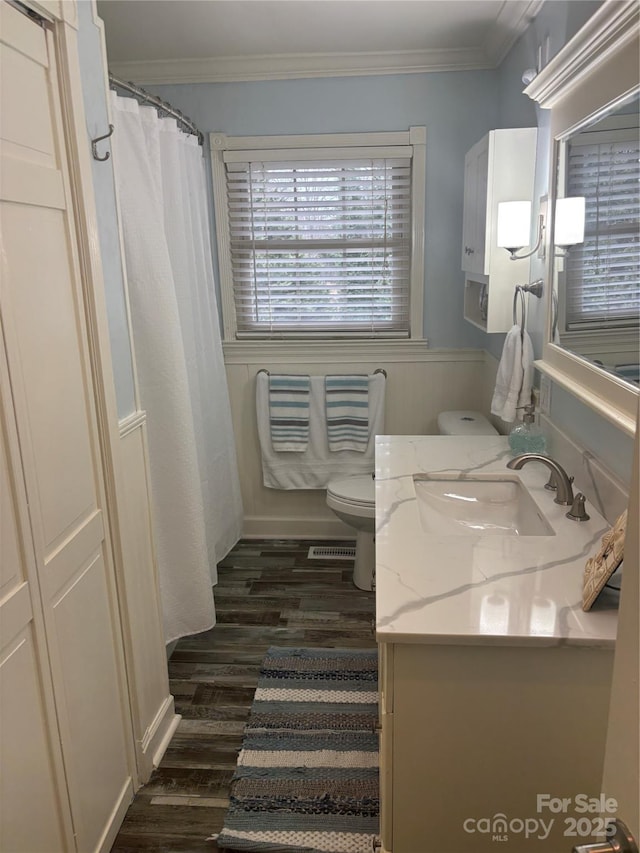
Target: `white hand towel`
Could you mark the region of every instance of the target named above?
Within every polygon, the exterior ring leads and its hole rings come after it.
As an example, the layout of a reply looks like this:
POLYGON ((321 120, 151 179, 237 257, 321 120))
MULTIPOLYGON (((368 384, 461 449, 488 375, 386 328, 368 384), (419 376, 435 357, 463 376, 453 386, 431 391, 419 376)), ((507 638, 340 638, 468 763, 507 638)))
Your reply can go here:
POLYGON ((526 331, 522 332, 520 326, 514 325, 506 335, 501 358, 498 369, 495 388, 491 406, 491 413, 496 415, 506 422, 513 422, 516 418, 516 409, 530 404, 533 378, 533 349, 530 337, 526 331))

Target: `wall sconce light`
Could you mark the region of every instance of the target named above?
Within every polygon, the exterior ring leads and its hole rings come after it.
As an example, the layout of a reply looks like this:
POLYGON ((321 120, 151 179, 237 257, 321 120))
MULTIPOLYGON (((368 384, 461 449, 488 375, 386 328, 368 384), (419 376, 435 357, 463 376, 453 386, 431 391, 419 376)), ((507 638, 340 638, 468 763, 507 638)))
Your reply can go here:
POLYGON ((555 207, 554 240, 554 246, 565 247, 584 242, 585 218, 585 197, 566 197, 557 199, 555 207))
POLYGON ((542 244, 545 229, 544 217, 541 213, 538 220, 538 232, 535 245, 528 253, 518 254, 521 249, 529 245, 531 217, 531 201, 512 201, 498 203, 497 230, 497 243, 498 247, 506 248, 510 253, 510 260, 527 259, 536 253, 542 244))

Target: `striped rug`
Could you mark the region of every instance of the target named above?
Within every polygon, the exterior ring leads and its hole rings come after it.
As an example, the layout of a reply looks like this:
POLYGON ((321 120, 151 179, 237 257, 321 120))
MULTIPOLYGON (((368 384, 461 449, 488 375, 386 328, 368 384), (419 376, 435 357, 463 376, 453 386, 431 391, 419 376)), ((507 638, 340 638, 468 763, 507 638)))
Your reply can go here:
POLYGON ((229 810, 217 842, 219 848, 233 850, 308 853, 370 853, 374 836, 378 833, 379 796, 378 775, 378 740, 374 728, 377 717, 377 654, 375 650, 286 648, 270 648, 263 664, 232 785, 229 810))

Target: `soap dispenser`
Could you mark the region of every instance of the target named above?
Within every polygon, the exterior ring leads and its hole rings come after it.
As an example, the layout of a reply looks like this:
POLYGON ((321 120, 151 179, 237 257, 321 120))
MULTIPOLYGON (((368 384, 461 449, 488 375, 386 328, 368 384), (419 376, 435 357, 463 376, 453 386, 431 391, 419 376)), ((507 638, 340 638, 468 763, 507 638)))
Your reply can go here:
POLYGON ((546 451, 546 439, 535 421, 535 407, 533 403, 524 407, 524 414, 522 423, 516 424, 512 429, 509 435, 508 440, 513 455, 517 455, 525 453, 539 453, 544 454, 546 451))

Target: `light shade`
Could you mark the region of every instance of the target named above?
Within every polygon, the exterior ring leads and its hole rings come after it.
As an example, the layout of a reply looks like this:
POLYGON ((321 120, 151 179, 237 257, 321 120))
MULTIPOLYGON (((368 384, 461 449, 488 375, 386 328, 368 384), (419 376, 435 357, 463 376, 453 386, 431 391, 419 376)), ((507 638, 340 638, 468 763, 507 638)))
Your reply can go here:
POLYGON ((531 201, 513 201, 511 202, 500 202, 498 206, 497 227, 497 246, 512 249, 529 246, 531 222, 531 201))
POLYGON ((585 217, 585 197, 567 197, 556 199, 554 237, 554 246, 567 246, 582 243, 584 239, 585 217))

